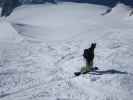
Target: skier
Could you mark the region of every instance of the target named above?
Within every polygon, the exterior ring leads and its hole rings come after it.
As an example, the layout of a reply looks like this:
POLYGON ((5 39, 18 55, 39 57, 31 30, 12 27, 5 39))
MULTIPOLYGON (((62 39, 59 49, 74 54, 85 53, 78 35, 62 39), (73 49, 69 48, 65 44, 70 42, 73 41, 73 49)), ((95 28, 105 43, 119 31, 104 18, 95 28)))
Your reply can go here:
POLYGON ((84 50, 83 57, 84 58, 86 62, 86 66, 82 67, 80 72, 76 72, 74 73, 77 77, 78 76, 81 74, 85 74, 91 71, 97 70, 98 68, 97 67, 93 67, 94 54, 94 50, 96 47, 96 43, 92 43, 90 48, 84 50))

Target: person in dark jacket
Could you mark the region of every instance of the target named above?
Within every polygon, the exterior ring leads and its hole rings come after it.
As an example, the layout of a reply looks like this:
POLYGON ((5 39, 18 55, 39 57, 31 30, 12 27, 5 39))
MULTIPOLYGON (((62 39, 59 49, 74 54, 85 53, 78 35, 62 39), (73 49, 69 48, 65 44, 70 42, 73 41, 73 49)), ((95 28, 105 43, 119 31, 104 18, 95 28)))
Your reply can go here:
POLYGON ((94 55, 94 50, 96 47, 96 43, 92 43, 90 48, 86 49, 84 49, 83 58, 84 58, 86 62, 86 66, 82 67, 80 72, 75 72, 74 74, 77 76, 81 74, 84 74, 94 70, 95 70, 99 69, 97 67, 93 67, 94 55))

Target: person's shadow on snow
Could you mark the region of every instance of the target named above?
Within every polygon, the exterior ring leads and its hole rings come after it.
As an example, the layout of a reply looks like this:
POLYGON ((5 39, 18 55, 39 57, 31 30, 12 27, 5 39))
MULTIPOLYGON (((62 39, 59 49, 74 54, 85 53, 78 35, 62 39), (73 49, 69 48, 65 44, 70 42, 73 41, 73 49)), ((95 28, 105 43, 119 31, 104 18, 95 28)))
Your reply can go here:
POLYGON ((111 74, 128 74, 128 72, 116 70, 114 69, 110 69, 108 70, 104 70, 100 71, 101 70, 93 71, 97 73, 93 73, 98 75, 111 74))

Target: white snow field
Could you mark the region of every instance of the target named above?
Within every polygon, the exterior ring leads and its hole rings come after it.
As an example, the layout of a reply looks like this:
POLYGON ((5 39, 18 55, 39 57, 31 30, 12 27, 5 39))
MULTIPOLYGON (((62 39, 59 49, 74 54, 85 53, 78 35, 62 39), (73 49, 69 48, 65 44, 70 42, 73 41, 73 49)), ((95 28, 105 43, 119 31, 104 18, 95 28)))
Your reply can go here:
POLYGON ((0 25, 0 100, 132 100, 133 96, 133 17, 129 15, 130 9, 122 4, 118 4, 111 12, 106 15, 102 16, 102 13, 106 11, 109 7, 88 4, 70 3, 60 3, 56 5, 51 4, 39 5, 25 5, 15 9, 13 13, 9 17, 5 18, 1 18, 0 25), (97 46, 95 52, 95 58, 94 65, 97 66, 102 73, 101 75, 96 75, 90 74, 82 75, 78 77, 74 77, 73 73, 79 71, 81 67, 85 65, 82 55, 84 49, 89 47, 92 42, 96 42, 97 46), (109 72, 114 71, 114 74, 109 72))

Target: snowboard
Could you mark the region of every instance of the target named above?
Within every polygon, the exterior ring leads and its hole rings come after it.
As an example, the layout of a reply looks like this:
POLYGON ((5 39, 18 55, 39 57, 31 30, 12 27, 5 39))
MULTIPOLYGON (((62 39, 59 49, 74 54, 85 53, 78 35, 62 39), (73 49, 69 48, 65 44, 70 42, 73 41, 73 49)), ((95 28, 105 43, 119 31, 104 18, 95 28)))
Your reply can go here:
POLYGON ((74 75, 77 76, 84 74, 90 74, 99 75, 101 73, 97 73, 97 69, 98 70, 100 69, 98 67, 94 67, 90 70, 92 71, 87 71, 83 73, 79 72, 75 72, 74 75))

